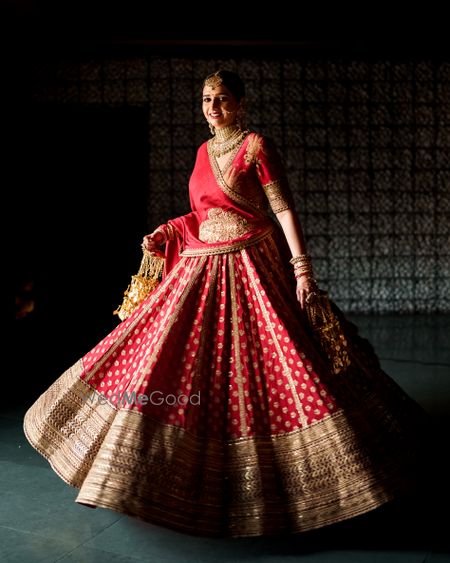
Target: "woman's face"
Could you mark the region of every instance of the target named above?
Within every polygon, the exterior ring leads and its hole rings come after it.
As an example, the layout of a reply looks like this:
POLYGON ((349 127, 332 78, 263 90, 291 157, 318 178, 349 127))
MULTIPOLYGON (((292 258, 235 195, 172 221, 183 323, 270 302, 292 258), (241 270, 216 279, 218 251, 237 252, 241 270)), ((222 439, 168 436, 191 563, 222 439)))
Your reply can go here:
POLYGON ((236 120, 237 111, 239 107, 239 103, 229 89, 225 85, 220 85, 213 87, 206 85, 203 90, 203 112, 205 117, 210 124, 219 129, 232 125, 236 120))

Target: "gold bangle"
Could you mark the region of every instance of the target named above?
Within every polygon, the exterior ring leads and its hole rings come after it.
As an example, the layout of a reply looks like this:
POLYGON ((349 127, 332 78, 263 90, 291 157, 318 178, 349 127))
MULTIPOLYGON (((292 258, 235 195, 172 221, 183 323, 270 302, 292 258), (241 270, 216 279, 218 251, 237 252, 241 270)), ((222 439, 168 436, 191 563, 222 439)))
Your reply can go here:
POLYGON ((175 230, 172 224, 168 223, 166 225, 167 240, 173 240, 175 237, 175 230))
POLYGON ((311 262, 311 258, 309 254, 307 253, 306 253, 293 257, 290 259, 290 263, 294 265, 300 262, 311 262))
POLYGON ((155 228, 154 234, 159 233, 163 236, 163 240, 161 244, 166 242, 167 241, 167 237, 166 233, 164 229, 160 227, 159 226, 156 230, 155 228))

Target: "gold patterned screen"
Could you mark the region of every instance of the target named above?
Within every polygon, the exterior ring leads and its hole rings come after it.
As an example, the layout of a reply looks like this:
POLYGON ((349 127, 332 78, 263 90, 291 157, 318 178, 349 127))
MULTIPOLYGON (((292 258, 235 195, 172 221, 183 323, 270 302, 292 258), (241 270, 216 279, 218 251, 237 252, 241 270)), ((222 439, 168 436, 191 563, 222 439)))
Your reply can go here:
POLYGON ((237 70, 245 80, 248 92, 248 125, 274 138, 284 158, 298 211, 304 226, 319 281, 346 312, 449 312, 450 305, 450 64, 428 61, 382 62, 278 59, 206 60, 174 58, 162 57, 37 64, 35 68, 34 99, 36 103, 148 107, 149 163, 149 230, 171 217, 188 212, 187 182, 194 163, 196 147, 210 136, 201 113, 200 88, 203 77, 219 66, 237 70))

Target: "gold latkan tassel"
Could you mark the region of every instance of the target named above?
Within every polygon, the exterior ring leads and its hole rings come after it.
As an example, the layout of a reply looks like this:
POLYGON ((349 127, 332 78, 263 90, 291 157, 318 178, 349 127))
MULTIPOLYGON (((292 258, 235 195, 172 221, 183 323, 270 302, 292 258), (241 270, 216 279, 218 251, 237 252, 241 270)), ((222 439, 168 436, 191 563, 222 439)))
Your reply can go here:
POLYGON ((124 294, 124 298, 122 303, 114 313, 117 314, 122 321, 129 317, 133 312, 148 296, 160 283, 165 261, 165 257, 163 253, 159 251, 150 252, 144 249, 143 256, 139 270, 137 274, 132 276, 131 282, 124 294))
POLYGON ((339 320, 333 312, 329 300, 327 292, 323 290, 319 290, 309 294, 306 300, 306 309, 308 320, 316 338, 332 366, 333 372, 336 374, 347 368, 350 364, 350 359, 348 353, 348 344, 339 321, 339 320))

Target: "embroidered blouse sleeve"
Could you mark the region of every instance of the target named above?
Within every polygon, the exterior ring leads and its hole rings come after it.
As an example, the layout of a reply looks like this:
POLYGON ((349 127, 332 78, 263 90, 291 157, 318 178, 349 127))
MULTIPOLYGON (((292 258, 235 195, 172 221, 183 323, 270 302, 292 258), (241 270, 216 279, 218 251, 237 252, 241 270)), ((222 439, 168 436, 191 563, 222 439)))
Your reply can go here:
POLYGON ((276 214, 287 209, 294 209, 293 197, 288 184, 285 170, 278 153, 273 142, 264 137, 260 137, 260 147, 256 166, 258 177, 269 202, 272 211, 276 214))

